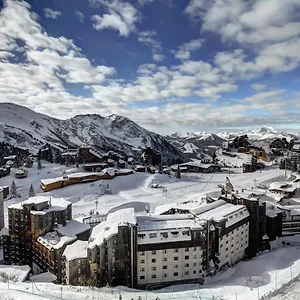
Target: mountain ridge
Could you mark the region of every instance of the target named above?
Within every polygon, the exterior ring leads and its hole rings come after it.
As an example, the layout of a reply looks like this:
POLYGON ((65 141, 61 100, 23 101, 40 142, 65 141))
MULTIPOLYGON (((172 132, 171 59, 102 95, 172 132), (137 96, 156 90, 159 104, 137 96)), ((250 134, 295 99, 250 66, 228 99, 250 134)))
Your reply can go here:
POLYGON ((27 107, 10 103, 0 103, 0 140, 18 146, 36 151, 46 143, 50 144, 54 147, 61 150, 67 148, 78 147, 84 144, 92 146, 103 152, 112 150, 130 155, 137 155, 138 149, 149 146, 159 151, 169 158, 173 158, 177 159, 182 157, 182 153, 162 136, 156 133, 150 131, 140 126, 125 116, 120 116, 115 114, 105 117, 98 114, 77 115, 71 118, 62 120, 38 113, 27 107))

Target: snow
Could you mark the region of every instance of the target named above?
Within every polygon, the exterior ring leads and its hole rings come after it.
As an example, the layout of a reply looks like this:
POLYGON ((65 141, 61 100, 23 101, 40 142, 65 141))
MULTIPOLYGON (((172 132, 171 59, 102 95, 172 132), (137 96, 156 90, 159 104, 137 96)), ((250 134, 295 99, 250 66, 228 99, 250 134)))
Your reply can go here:
MULTIPOLYGON (((205 196, 218 189, 218 185, 225 184, 225 177, 229 177, 236 191, 247 187, 247 192, 256 191, 255 187, 254 179, 259 183, 269 186, 272 182, 284 180, 284 171, 271 166, 259 172, 242 174, 240 169, 233 169, 231 173, 195 174, 182 174, 181 180, 164 174, 135 173, 129 176, 118 176, 110 180, 100 180, 94 183, 73 185, 41 194, 48 199, 52 196, 51 203, 56 198, 72 203, 73 218, 81 219, 88 216, 91 209, 95 209, 101 215, 120 208, 125 209, 133 207, 139 221, 155 223, 154 218, 159 222, 176 222, 178 215, 172 216, 154 216, 152 212, 159 206, 163 204, 185 204, 195 208, 194 204, 201 207, 201 203, 206 204, 205 196), (112 194, 108 195, 101 189, 109 184, 112 194), (162 188, 152 189, 150 184, 154 181, 162 188), (151 216, 147 218, 145 209, 146 205, 150 208, 151 216), (167 190, 167 194, 163 196, 163 189, 167 190), (99 207, 96 209, 96 199, 99 207)), ((213 295, 223 297, 227 300, 235 300, 238 292, 238 299, 257 299, 257 291, 253 284, 258 281, 261 295, 268 293, 275 288, 275 277, 276 271, 278 276, 278 287, 290 280, 290 267, 291 263, 294 276, 300 273, 300 252, 298 248, 291 248, 262 253, 257 258, 247 262, 242 262, 215 277, 208 278, 206 284, 199 289, 202 299, 212 299, 213 295)), ((41 178, 59 177, 66 173, 82 172, 80 169, 42 162, 44 167, 41 171, 36 168, 36 164, 29 170, 28 177, 24 179, 16 179, 11 175, 0 179, 0 185, 10 185, 12 180, 16 182, 21 198, 4 201, 6 222, 7 224, 7 207, 27 199, 30 185, 32 183, 37 194, 41 178)), ((10 290, 4 282, 0 287, 0 296, 13 297, 17 300, 26 298, 33 300, 60 298, 60 286, 47 283, 36 283, 38 290, 34 287, 34 296, 31 292, 31 283, 10 284, 10 290)), ((110 218, 109 222, 103 222, 94 228, 92 235, 95 240, 90 242, 90 245, 101 242, 105 234, 114 234, 117 229, 118 217, 110 218)), ((92 299, 92 290, 86 287, 76 287, 62 286, 63 299, 79 300, 84 299, 92 299)), ((195 285, 180 285, 173 287, 174 299, 194 299, 199 286, 195 285)), ((99 298, 110 300, 116 299, 118 288, 104 288, 99 290, 95 288, 95 294, 99 294, 99 298)), ((120 289, 124 300, 136 299, 140 295, 145 299, 146 292, 121 287, 120 289)), ((167 288, 156 291, 156 295, 162 300, 170 299, 171 288, 167 288)), ((136 220, 132 217, 131 221, 134 225, 136 220)))
POLYGON ((158 230, 177 229, 182 229, 186 228, 197 229, 197 228, 201 229, 203 227, 202 226, 196 223, 193 219, 188 220, 190 219, 184 220, 179 219, 175 220, 167 220, 157 221, 139 222, 138 225, 138 231, 154 231, 158 230))
POLYGON ((249 213, 246 207, 242 205, 235 205, 228 203, 227 203, 220 206, 205 212, 199 215, 198 215, 200 219, 211 220, 215 220, 213 221, 219 222, 225 219, 226 219, 226 227, 229 227, 239 221, 244 219, 249 216, 249 213))
POLYGON ((41 273, 37 275, 31 276, 30 279, 31 282, 53 282, 58 278, 55 275, 49 272, 44 272, 46 273, 41 273))
POLYGON ((281 182, 272 182, 269 187, 269 190, 278 190, 284 192, 292 192, 298 187, 295 184, 284 181, 279 181, 281 182))
POLYGON ((60 236, 56 233, 58 232, 50 232, 42 236, 41 235, 38 239, 38 243, 39 242, 49 249, 59 249, 63 247, 63 246, 72 242, 76 240, 78 238, 75 236, 60 236))
POLYGON ((82 223, 76 220, 71 220, 67 222, 66 226, 63 226, 59 224, 58 227, 57 231, 60 235, 71 236, 76 236, 90 229, 90 226, 91 225, 82 223))
POLYGON ((93 228, 92 232, 90 237, 89 248, 92 248, 97 245, 102 245, 104 237, 106 239, 118 233, 118 227, 122 225, 132 224, 136 224, 136 217, 133 208, 128 208, 124 209, 121 209, 114 212, 108 214, 106 220, 102 222, 98 225, 93 228))
POLYGON ((224 205, 226 204, 226 201, 222 200, 219 200, 211 203, 210 203, 194 208, 191 212, 196 215, 203 214, 205 212, 224 205))
POLYGON ((63 253, 63 257, 64 256, 70 261, 75 259, 86 258, 87 258, 87 253, 88 241, 84 241, 78 240, 72 244, 67 246, 63 253))
POLYGON ((26 266, 16 266, 4 265, 0 265, 0 277, 0 282, 3 282, 3 278, 1 275, 3 275, 4 274, 10 278, 8 279, 14 282, 22 282, 26 279, 29 274, 30 270, 31 270, 29 266, 25 265, 26 266))

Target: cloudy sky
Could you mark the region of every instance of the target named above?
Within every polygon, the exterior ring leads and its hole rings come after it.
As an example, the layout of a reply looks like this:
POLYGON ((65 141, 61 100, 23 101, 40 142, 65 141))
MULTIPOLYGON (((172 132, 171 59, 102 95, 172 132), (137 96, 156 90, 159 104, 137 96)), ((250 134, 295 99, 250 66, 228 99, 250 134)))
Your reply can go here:
POLYGON ((299 130, 300 124, 300 0, 79 0, 30 0, 26 1, 10 0, 0 1, 0 102, 13 102, 52 116, 65 119, 77 114, 96 113, 105 116, 113 113, 127 116, 146 128, 162 133, 170 133, 176 131, 215 131, 231 128, 259 127, 265 125, 279 128, 299 130))

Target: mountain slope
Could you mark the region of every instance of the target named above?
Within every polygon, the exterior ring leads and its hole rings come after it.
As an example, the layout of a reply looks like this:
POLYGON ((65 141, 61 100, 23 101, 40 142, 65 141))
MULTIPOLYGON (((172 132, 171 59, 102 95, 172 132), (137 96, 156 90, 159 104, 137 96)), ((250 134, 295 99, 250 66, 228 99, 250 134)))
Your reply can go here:
POLYGON ((4 141, 17 146, 35 150, 36 151, 47 142, 59 149, 71 147, 77 147, 86 144, 93 146, 101 151, 107 151, 111 150, 125 153, 128 155, 134 155, 137 149, 142 147, 149 146, 161 152, 170 159, 183 156, 178 149, 172 145, 164 138, 158 134, 149 131, 138 125, 126 117, 115 115, 104 117, 96 114, 84 115, 79 115, 67 120, 61 120, 37 113, 25 107, 9 103, 0 103, 0 141, 4 141))

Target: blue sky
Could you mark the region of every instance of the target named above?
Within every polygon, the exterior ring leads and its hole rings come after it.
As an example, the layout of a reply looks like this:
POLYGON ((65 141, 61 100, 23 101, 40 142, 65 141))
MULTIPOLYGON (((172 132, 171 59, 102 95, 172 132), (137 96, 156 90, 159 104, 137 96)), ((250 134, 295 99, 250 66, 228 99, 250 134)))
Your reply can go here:
POLYGON ((66 119, 78 114, 95 113, 103 115, 120 114, 128 117, 145 127, 161 133, 171 133, 175 131, 218 131, 228 128, 232 129, 260 127, 265 125, 297 131, 300 127, 300 50, 300 2, 296 0, 147 0, 42 0, 20 1, 6 0, 1 2, 0 30, 0 102, 12 102, 29 107, 39 112, 66 119))

